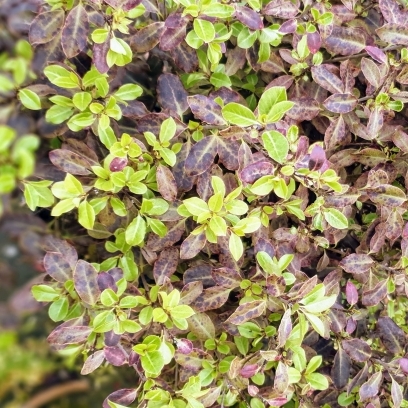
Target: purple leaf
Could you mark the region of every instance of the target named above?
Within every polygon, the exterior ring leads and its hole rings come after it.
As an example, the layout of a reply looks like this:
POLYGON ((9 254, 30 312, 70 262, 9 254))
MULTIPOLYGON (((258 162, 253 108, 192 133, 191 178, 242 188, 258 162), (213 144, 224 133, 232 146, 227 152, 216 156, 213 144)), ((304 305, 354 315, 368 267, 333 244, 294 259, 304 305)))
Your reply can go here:
POLYGON ((348 27, 334 26, 332 30, 330 35, 325 39, 324 44, 327 50, 331 53, 338 54, 346 56, 356 54, 360 52, 364 49, 366 45, 365 32, 360 28, 352 27, 348 27))
POLYGON ((355 305, 358 301, 358 292, 356 286, 350 281, 348 281, 346 285, 346 295, 347 301, 351 306, 355 305))
POLYGON ((315 33, 307 33, 307 45, 311 53, 314 54, 320 49, 322 42, 322 40, 319 32, 317 31, 313 32, 315 33))
POLYGON ((71 326, 63 327, 59 326, 51 332, 47 339, 50 344, 53 345, 79 344, 86 341, 88 337, 92 332, 92 328, 85 326, 71 326))
POLYGON ((375 46, 366 46, 365 49, 368 54, 375 60, 380 63, 386 63, 388 59, 386 55, 382 50, 375 46))
POLYGON ((137 33, 130 38, 130 45, 133 51, 139 53, 144 53, 149 51, 155 47, 159 42, 161 36, 165 29, 164 22, 154 22, 137 31, 137 33))
POLYGON ((128 159, 126 158, 115 157, 111 162, 109 165, 109 170, 112 172, 117 172, 121 171, 126 167, 128 163, 128 159))
POLYGON ((100 272, 97 277, 98 286, 101 292, 102 291, 108 288, 109 288, 115 291, 116 293, 117 287, 115 280, 111 275, 106 272, 100 272))
POLYGON ((186 354, 186 355, 190 354, 193 350, 193 344, 190 340, 186 339, 177 339, 176 341, 177 347, 177 351, 181 353, 182 354, 186 354))
POLYGON ((47 252, 44 258, 44 267, 47 273, 54 279, 59 282, 64 283, 68 280, 71 280, 73 275, 73 269, 68 262, 61 253, 53 252, 47 252))
POLYGON ((252 30, 260 30, 264 28, 264 25, 260 13, 257 12, 248 7, 244 6, 235 5, 235 15, 236 19, 246 26, 252 30))
POLYGON ((115 403, 126 406, 131 404, 136 398, 137 397, 137 393, 135 389, 121 389, 112 393, 104 400, 103 404, 103 408, 110 408, 110 405, 108 404, 108 400, 115 403))
POLYGON ((252 184, 258 179, 263 176, 273 174, 274 167, 270 160, 262 160, 257 162, 250 164, 244 168, 240 171, 239 176, 241 180, 247 183, 252 184))
POLYGON ((369 255, 363 254, 352 254, 345 257, 340 263, 340 265, 346 272, 354 274, 362 274, 368 272, 371 267, 374 263, 373 259, 369 255))
POLYGON ((30 25, 29 40, 32 45, 42 44, 50 42, 61 30, 64 23, 64 13, 62 9, 59 10, 49 11, 37 15, 30 25))
POLYGON ((91 373, 97 369, 104 361, 104 352, 103 350, 99 350, 89 356, 88 357, 85 362, 81 370, 81 374, 83 375, 87 375, 91 373))
POLYGON ((241 369, 239 373, 241 377, 246 378, 250 378, 256 374, 259 371, 260 367, 256 364, 247 364, 241 369))
POLYGON ((158 98, 159 102, 163 108, 176 113, 180 116, 189 108, 187 101, 188 94, 184 88, 178 76, 168 73, 164 73, 159 77, 157 86, 158 98))
POLYGON ((66 19, 62 34, 62 38, 61 42, 63 50, 67 58, 72 58, 85 49, 87 45, 87 39, 89 31, 89 23, 87 13, 84 7, 80 3, 70 11, 66 19))
POLYGON ((356 97, 351 94, 342 94, 338 93, 334 94, 325 100, 323 104, 329 111, 342 114, 350 112, 356 107, 358 102, 356 97))
POLYGON ((90 264, 82 260, 79 260, 76 266, 74 273, 74 282, 75 288, 78 294, 82 300, 90 305, 94 305, 97 301, 101 292, 98 285, 97 276, 98 274, 95 268, 90 264))
POLYGON ((222 126, 226 124, 221 112, 221 106, 206 96, 202 95, 194 95, 188 97, 188 103, 193 114, 197 118, 206 123, 215 125, 222 126))
POLYGON ((157 285, 162 285, 165 283, 166 279, 171 277, 175 272, 177 268, 179 261, 179 252, 178 248, 174 247, 170 247, 162 250, 158 258, 154 264, 153 271, 153 275, 157 285))
POLYGON ((104 349, 104 355, 107 361, 114 366, 120 366, 124 365, 127 361, 127 355, 121 346, 111 346, 113 347, 106 346, 104 349))
POLYGON ((157 167, 156 174, 157 184, 158 190, 164 199, 171 202, 175 201, 177 197, 177 184, 171 170, 167 167, 160 164, 157 167))

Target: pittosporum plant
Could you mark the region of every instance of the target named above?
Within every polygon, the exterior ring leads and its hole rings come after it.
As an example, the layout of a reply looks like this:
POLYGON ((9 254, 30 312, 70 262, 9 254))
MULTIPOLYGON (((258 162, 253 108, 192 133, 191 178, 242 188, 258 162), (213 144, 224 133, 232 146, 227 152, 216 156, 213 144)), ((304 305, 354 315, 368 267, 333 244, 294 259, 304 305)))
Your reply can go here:
POLYGON ((18 184, 30 209, 47 208, 56 220, 49 229, 54 233, 44 239, 44 282, 31 288, 36 300, 49 303, 49 317, 60 324, 47 338, 54 349, 81 360, 83 375, 89 374, 102 365, 127 366, 134 368, 134 387, 117 390, 105 398, 104 407, 190 408, 213 407, 408 407, 407 309, 408 300, 407 113, 404 103, 408 101, 408 6, 405 0, 354 1, 260 0, 236 1, 206 0, 48 0, 37 7, 26 41, 18 43, 14 60, 0 57, 0 93, 2 98, 0 152, 0 193, 8 193, 18 184), (54 170, 33 172, 33 154, 39 139, 21 135, 6 124, 32 111, 36 129, 54 170), (20 107, 19 114, 7 107, 11 97, 20 107))

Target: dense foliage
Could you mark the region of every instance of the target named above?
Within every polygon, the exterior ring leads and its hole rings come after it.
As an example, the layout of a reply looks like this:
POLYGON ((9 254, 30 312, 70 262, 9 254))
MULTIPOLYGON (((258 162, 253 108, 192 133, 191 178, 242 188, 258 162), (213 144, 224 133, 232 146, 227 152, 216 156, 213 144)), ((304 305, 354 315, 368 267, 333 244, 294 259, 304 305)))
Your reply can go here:
POLYGON ((0 132, 0 193, 10 193, 18 184, 30 210, 50 209, 50 234, 44 238, 44 281, 31 289, 36 300, 50 303, 49 317, 61 323, 48 337, 54 350, 83 360, 82 374, 87 375, 102 365, 131 366, 134 370, 134 388, 121 389, 108 396, 103 407, 191 408, 212 407, 408 407, 407 313, 408 309, 408 154, 407 111, 403 104, 408 101, 408 3, 404 0, 359 1, 261 0, 236 1, 206 0, 34 0, 25 3, 9 2, 0 9, 13 35, 28 35, 17 43, 12 55, 3 53, 0 58, 1 127, 0 132), (24 12, 25 23, 15 24, 24 12))

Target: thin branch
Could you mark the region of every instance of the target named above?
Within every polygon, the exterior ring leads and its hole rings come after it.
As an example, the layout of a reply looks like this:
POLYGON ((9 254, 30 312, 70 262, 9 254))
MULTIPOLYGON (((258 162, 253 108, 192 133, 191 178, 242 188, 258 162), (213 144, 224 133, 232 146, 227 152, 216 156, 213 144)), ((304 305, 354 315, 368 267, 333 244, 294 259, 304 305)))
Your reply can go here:
MULTIPOLYGON (((324 63, 329 63, 343 61, 356 58, 369 56, 368 52, 363 52, 358 54, 347 56, 337 57, 324 61, 324 63)), ((379 50, 384 52, 401 49, 404 46, 400 45, 392 45, 379 50)))
POLYGON ((89 381, 85 380, 76 380, 54 386, 38 393, 27 402, 20 407, 23 408, 38 408, 43 406, 51 401, 67 395, 68 394, 85 392, 90 390, 90 386, 89 381))

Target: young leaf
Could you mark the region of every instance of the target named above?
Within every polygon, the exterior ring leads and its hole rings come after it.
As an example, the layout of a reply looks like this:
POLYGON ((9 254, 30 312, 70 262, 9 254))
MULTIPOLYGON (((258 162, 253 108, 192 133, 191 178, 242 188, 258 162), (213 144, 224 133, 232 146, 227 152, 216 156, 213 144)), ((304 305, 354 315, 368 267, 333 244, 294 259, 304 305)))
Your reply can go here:
POLYGON ((262 139, 264 143, 264 146, 268 153, 271 158, 280 164, 284 163, 284 162, 289 151, 289 144, 286 138, 279 132, 273 130, 271 131, 267 131, 262 134, 262 139))
POLYGON ((224 119, 229 122, 237 126, 246 127, 258 124, 254 114, 250 109, 238 103, 232 102, 225 105, 222 109, 222 114, 224 119))
POLYGON ((127 226, 125 237, 126 235, 126 241, 129 245, 136 246, 142 244, 144 240, 146 232, 146 223, 144 219, 139 215, 127 226))
POLYGON ((234 260, 237 261, 240 259, 243 254, 244 250, 242 242, 240 237, 238 236, 233 232, 231 232, 229 240, 229 249, 234 260))
POLYGON ((44 68, 44 75, 49 79, 51 83, 57 86, 64 88, 78 88, 80 84, 79 78, 74 74, 61 66, 57 65, 51 65, 44 68))
POLYGON ((259 115, 268 115, 273 106, 278 103, 287 100, 286 88, 282 87, 271 87, 263 93, 258 103, 258 109, 259 115))
POLYGON ((19 98, 21 102, 27 109, 34 110, 41 110, 41 101, 38 95, 34 92, 28 89, 21 89, 19 92, 19 98))
POLYGON ((348 221, 345 215, 338 210, 334 208, 328 208, 330 209, 326 209, 323 213, 325 219, 330 226, 337 229, 344 229, 348 228, 348 221))
POLYGON ((92 100, 92 95, 88 92, 80 92, 78 93, 77 93, 73 96, 72 101, 75 107, 81 111, 83 111, 88 107, 92 100))
POLYGON ((133 84, 125 84, 120 87, 116 92, 115 90, 114 96, 118 98, 119 99, 126 101, 131 101, 137 98, 142 95, 143 91, 141 87, 139 85, 133 84))
POLYGON ((83 201, 82 201, 78 208, 78 220, 79 222, 84 228, 89 229, 93 229, 94 224, 95 220, 95 212, 93 206, 88 203, 89 202, 85 200, 83 201))
POLYGON ((199 18, 196 18, 193 24, 194 30, 198 37, 206 43, 210 43, 215 37, 215 30, 213 25, 210 21, 199 18))

